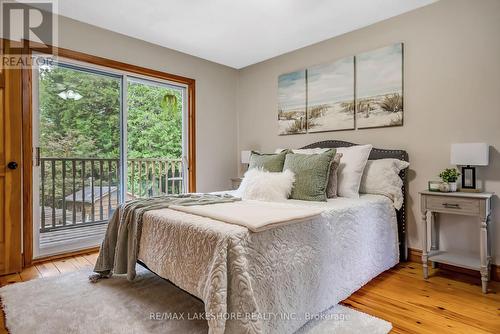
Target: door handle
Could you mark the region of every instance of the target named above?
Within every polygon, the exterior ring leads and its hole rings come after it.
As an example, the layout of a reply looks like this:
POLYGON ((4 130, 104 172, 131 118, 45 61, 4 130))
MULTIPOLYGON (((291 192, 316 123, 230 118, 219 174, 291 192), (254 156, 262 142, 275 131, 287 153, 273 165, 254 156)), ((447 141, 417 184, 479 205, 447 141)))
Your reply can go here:
POLYGON ((8 163, 7 166, 9 169, 13 170, 17 169, 18 165, 18 163, 14 161, 12 161, 8 163))
POLYGON ((40 147, 35 147, 35 162, 34 166, 40 166, 40 147))
POLYGON ((447 203, 443 203, 443 206, 446 208, 453 208, 458 209, 460 208, 459 204, 453 204, 447 203))

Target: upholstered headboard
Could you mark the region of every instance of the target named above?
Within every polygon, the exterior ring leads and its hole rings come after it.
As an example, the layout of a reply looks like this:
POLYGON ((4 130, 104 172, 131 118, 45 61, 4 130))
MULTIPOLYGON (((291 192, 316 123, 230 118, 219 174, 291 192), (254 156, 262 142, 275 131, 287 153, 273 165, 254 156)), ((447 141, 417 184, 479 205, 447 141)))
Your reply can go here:
MULTIPOLYGON (((400 172, 400 176, 403 181, 402 191, 404 200, 401 209, 396 211, 398 227, 398 235, 400 250, 400 261, 406 261, 407 257, 406 224, 406 186, 407 182, 406 178, 407 174, 407 169, 404 170, 400 172)), ((372 160, 388 158, 393 158, 408 161, 408 155, 406 151, 402 150, 397 150, 373 148, 368 159, 372 160)), ((358 144, 342 141, 332 140, 328 140, 310 144, 304 147, 304 149, 315 148, 327 148, 348 147, 358 144)))

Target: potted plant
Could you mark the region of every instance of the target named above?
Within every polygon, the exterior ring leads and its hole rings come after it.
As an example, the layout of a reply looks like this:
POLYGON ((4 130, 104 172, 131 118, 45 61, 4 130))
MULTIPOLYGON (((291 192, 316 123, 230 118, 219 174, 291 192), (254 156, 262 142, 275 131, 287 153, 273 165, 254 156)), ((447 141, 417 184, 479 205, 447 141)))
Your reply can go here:
POLYGON ((449 169, 447 168, 439 174, 439 176, 442 180, 448 187, 443 187, 445 191, 449 191, 453 192, 457 191, 457 180, 460 175, 460 174, 455 168, 449 169))

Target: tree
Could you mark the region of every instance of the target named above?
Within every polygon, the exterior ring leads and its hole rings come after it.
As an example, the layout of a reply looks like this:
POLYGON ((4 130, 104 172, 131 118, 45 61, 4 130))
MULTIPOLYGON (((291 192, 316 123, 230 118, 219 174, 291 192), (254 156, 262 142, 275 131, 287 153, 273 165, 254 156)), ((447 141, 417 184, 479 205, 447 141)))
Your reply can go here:
POLYGON ((39 99, 40 109, 40 144, 42 156, 63 157, 90 157, 113 158, 119 156, 120 125, 120 81, 115 78, 59 67, 53 67, 41 70, 40 77, 40 95, 39 99), (83 97, 78 100, 61 98, 59 94, 69 90, 75 90, 83 97))
POLYGON ((128 86, 128 127, 127 131, 128 141, 128 156, 131 158, 180 158, 182 154, 182 98, 181 91, 158 86, 145 85, 141 83, 130 83, 128 86))
MULTIPOLYGON (((113 158, 119 157, 120 127, 120 81, 116 78, 59 67, 42 69, 40 76, 40 144, 43 156, 68 157, 90 157, 113 158), (61 98, 58 94, 69 90, 76 91, 83 97, 78 100, 61 98)), ((182 154, 182 95, 180 90, 140 82, 130 81, 128 85, 127 110, 128 117, 127 128, 128 149, 127 153, 130 158, 180 158, 182 154)))
MULTIPOLYGON (((120 133, 121 83, 119 78, 58 66, 40 69, 39 89, 40 135, 41 157, 74 158, 97 158, 118 159, 120 155, 120 133), (68 98, 69 92, 78 94, 82 98, 68 98)), ((129 80, 127 100, 128 109, 127 136, 128 141, 127 154, 129 158, 166 158, 179 159, 182 154, 182 92, 173 88, 129 80)), ((55 203, 59 206, 62 201, 62 165, 59 161, 55 166, 54 182, 55 186, 55 203)), ((78 163, 76 174, 78 180, 90 178, 92 174, 88 163, 83 176, 78 163)), ((46 193, 44 205, 52 205, 53 199, 50 191, 46 193)), ((45 180, 52 180, 51 167, 45 170, 45 180)), ((65 194, 72 193, 71 184, 67 182, 65 194)), ((83 185, 79 181, 76 189, 80 190, 83 185)), ((143 180, 133 180, 134 184, 143 180)), ((68 176, 71 170, 66 169, 68 176)), ((112 180, 116 185, 117 179, 112 180)), ((65 167, 70 168, 69 164, 65 167)))

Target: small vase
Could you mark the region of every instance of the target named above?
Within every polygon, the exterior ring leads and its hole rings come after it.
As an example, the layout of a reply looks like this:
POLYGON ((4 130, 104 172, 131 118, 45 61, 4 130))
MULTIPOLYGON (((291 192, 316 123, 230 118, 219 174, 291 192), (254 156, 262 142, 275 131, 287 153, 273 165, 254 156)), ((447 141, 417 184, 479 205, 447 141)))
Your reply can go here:
POLYGON ((448 182, 449 186, 449 191, 452 192, 456 192, 457 190, 457 183, 456 181, 454 182, 448 182))

